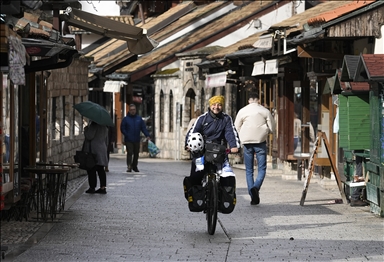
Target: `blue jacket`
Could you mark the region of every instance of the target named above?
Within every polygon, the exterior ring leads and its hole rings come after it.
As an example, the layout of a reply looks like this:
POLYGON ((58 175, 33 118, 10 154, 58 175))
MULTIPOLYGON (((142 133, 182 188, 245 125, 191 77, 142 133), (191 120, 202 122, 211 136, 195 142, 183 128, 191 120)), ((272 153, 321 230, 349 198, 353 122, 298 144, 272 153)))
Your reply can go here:
POLYGON ((128 113, 128 115, 124 117, 120 126, 120 130, 121 132, 124 136, 124 141, 127 142, 140 142, 140 132, 143 132, 146 137, 150 136, 145 124, 145 123, 141 116, 137 115, 138 114, 132 115, 128 113))
POLYGON ((203 137, 205 141, 209 141, 217 143, 221 143, 222 139, 224 142, 224 144, 228 143, 230 148, 240 148, 240 140, 237 132, 234 126, 231 116, 228 115, 222 112, 217 115, 213 114, 210 110, 198 117, 192 127, 188 132, 186 136, 185 143, 186 147, 189 135, 189 134, 196 133, 200 133, 203 137))

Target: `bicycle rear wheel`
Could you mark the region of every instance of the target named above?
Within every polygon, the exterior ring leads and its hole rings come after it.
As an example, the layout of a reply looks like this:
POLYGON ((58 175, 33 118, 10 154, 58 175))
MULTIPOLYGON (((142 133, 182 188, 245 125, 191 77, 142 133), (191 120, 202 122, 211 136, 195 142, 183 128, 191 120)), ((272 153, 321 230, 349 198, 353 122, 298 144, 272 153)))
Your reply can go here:
POLYGON ((207 223, 208 233, 212 236, 215 232, 217 222, 218 208, 218 186, 217 182, 215 178, 211 179, 209 179, 207 184, 208 188, 207 193, 207 210, 206 214, 207 218, 207 223))

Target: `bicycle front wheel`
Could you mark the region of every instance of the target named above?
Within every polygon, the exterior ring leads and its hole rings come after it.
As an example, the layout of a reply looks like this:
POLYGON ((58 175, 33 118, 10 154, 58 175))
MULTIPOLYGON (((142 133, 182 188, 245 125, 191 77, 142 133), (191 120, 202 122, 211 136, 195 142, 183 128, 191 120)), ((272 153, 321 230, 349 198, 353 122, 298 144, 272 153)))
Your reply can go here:
POLYGON ((206 214, 207 218, 207 223, 208 233, 212 236, 215 232, 217 222, 218 208, 218 185, 216 180, 215 178, 209 180, 207 186, 208 186, 207 195, 207 210, 206 214))

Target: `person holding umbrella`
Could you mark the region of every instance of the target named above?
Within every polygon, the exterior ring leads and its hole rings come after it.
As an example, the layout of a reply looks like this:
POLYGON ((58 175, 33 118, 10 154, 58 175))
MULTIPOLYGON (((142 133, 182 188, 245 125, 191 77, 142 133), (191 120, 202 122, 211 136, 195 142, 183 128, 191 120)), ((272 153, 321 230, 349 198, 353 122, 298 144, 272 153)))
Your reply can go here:
POLYGON ((97 162, 96 166, 89 170, 87 170, 88 178, 89 188, 85 193, 95 193, 106 194, 106 176, 105 167, 108 166, 108 155, 107 151, 108 141, 108 130, 106 126, 100 125, 93 121, 85 128, 84 135, 85 136, 84 147, 85 150, 90 149, 91 153, 95 154, 97 162), (99 179, 100 183, 100 187, 97 191, 95 189, 97 185, 97 179, 96 174, 98 174, 99 179))
POLYGON ((75 105, 74 107, 82 116, 89 118, 91 121, 89 125, 85 127, 84 132, 85 139, 83 147, 83 150, 90 152, 96 155, 97 164, 91 169, 87 171, 88 177, 89 189, 85 192, 91 194, 95 193, 106 194, 106 176, 105 167, 108 166, 108 130, 107 126, 113 126, 113 122, 107 110, 101 106, 90 101, 86 101, 75 105), (100 188, 96 191, 97 181, 97 174, 100 182, 100 188))
POLYGON ((124 135, 124 140, 127 150, 127 172, 132 172, 132 170, 139 173, 138 167, 138 163, 140 144, 140 132, 143 132, 147 139, 150 140, 150 137, 144 121, 141 116, 137 115, 136 110, 136 106, 133 104, 129 104, 129 111, 127 115, 123 119, 120 126, 121 133, 124 135))

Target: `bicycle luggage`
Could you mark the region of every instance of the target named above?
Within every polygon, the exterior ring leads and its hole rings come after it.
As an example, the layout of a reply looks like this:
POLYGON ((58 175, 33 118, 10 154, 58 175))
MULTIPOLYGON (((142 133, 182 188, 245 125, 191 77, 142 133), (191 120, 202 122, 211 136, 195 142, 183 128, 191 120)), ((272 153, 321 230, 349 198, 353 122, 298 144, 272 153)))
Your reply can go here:
POLYGON ((204 211, 206 207, 205 198, 205 189, 200 185, 193 185, 188 191, 188 205, 191 212, 199 212, 204 211))
POLYGON ((185 199, 188 200, 188 192, 189 190, 192 186, 191 182, 189 181, 189 177, 185 177, 183 181, 183 186, 185 199))
POLYGON ((214 143, 207 143, 205 146, 205 161, 208 162, 217 164, 221 164, 223 163, 226 156, 226 147, 227 146, 214 143))
POLYGON ((219 193, 219 211, 224 214, 228 214, 232 212, 233 212, 234 209, 236 204, 236 198, 235 189, 234 187, 226 186, 220 186, 219 193))

